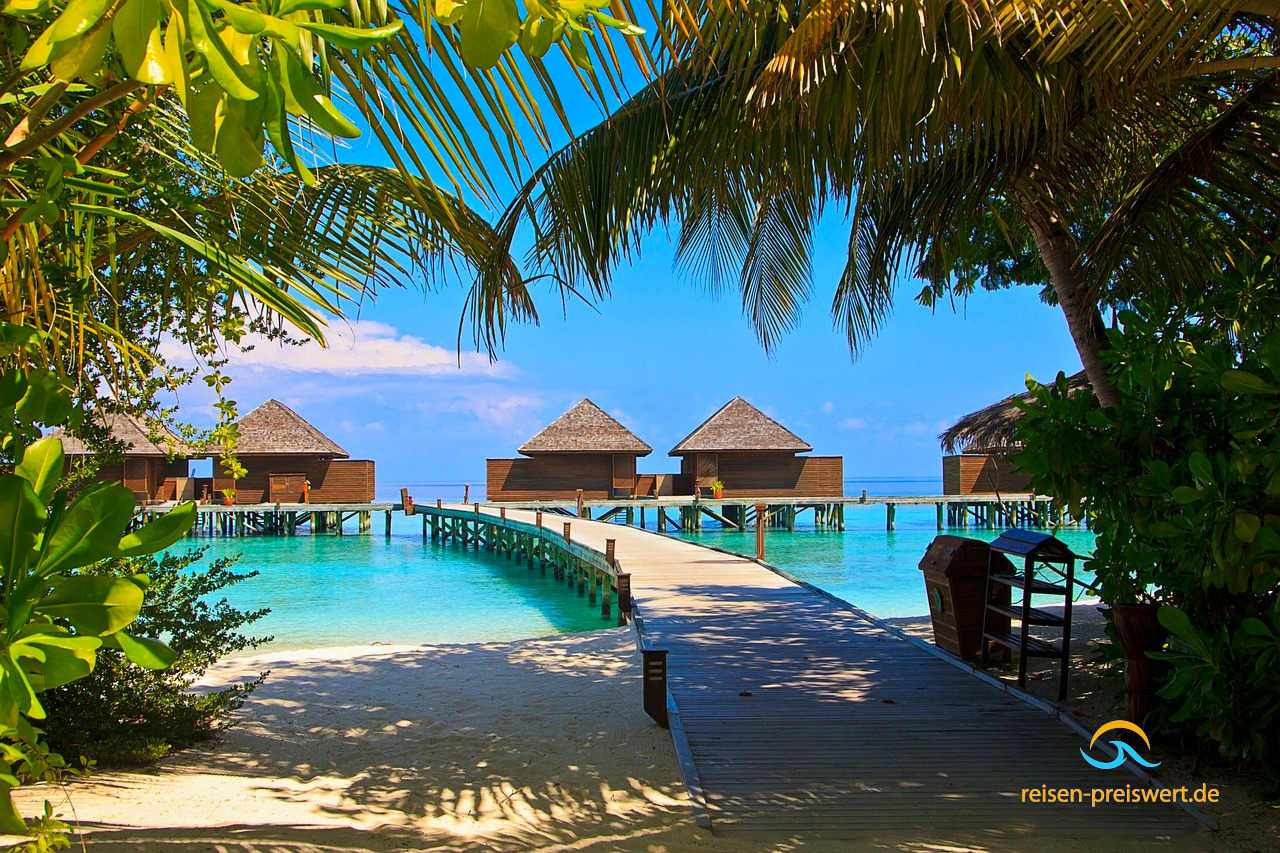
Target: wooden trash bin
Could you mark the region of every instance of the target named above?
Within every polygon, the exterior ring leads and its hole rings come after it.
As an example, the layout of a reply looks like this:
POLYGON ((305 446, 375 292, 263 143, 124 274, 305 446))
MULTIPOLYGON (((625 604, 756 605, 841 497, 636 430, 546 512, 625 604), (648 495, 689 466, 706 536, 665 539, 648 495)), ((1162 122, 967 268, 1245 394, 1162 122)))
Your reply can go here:
MULTIPOLYGON (((962 658, 973 658, 981 651, 989 565, 997 571, 1014 571, 1014 567, 1003 554, 992 553, 988 543, 979 540, 949 535, 939 535, 932 541, 919 565, 924 577, 936 645, 962 658)), ((1011 591, 1005 585, 997 585, 992 594, 1001 600, 996 603, 1009 604, 1011 591)), ((1007 634, 1010 622, 1006 616, 1003 629, 1007 634)))

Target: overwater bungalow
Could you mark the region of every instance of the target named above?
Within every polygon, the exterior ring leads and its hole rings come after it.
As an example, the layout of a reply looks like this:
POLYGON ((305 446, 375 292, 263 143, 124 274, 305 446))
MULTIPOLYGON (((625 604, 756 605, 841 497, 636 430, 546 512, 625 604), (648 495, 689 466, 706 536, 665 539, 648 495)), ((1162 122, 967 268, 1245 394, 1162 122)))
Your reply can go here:
POLYGON ((214 492, 233 491, 236 504, 279 503, 368 503, 373 501, 375 490, 375 463, 371 460, 351 460, 347 452, 293 410, 276 400, 270 398, 237 422, 239 437, 235 454, 248 473, 236 482, 220 467, 213 479, 214 492))
POLYGON ((709 492, 715 481, 723 482, 723 497, 839 497, 843 495, 843 459, 839 456, 801 456, 814 450, 811 445, 740 397, 735 397, 714 413, 671 450, 669 455, 681 457, 681 470, 675 491, 684 494, 709 492))
MULTIPOLYGON (((1015 428, 1022 411, 1016 403, 1031 401, 1031 392, 1024 392, 1006 397, 984 408, 966 415, 938 436, 944 452, 942 462, 943 494, 976 494, 1000 492, 1018 493, 1029 491, 1029 477, 1019 470, 1009 457, 1020 449, 1015 428)), ((1090 388, 1086 375, 1081 371, 1068 379, 1071 390, 1090 388)))
MULTIPOLYGON (((163 427, 156 433, 135 416, 121 413, 109 413, 104 416, 103 424, 112 438, 124 446, 123 462, 105 465, 99 468, 96 475, 98 481, 118 481, 133 492, 140 503, 194 498, 194 484, 189 475, 189 461, 192 451, 175 433, 163 427)), ((59 429, 51 432, 49 436, 61 438, 68 468, 92 453, 83 441, 59 429)))
MULTIPOLYGON (((580 489, 585 500, 635 496, 637 489, 636 459, 652 452, 652 448, 590 400, 584 398, 519 447, 518 452, 528 458, 491 458, 486 460, 486 497, 492 501, 552 500, 574 499, 580 489)), ((645 491, 652 490, 647 482, 645 491)))

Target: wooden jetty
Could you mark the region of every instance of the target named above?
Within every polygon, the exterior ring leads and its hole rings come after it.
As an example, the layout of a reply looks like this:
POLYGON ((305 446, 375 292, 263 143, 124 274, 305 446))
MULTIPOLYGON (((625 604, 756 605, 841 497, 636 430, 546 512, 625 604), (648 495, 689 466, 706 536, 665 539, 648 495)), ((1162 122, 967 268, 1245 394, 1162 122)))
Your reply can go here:
MULTIPOLYGON (((340 536, 344 534, 347 522, 355 521, 356 533, 372 531, 374 513, 384 513, 384 535, 391 536, 392 512, 400 508, 398 504, 385 503, 292 503, 223 505, 219 504, 197 504, 197 518, 188 536, 232 536, 265 535, 290 536, 302 533, 332 533, 340 536)), ((136 519, 140 522, 173 508, 173 502, 140 506, 136 519)))
POLYGON ((1053 709, 904 636, 847 603, 791 578, 761 562, 647 531, 582 519, 553 525, 551 513, 481 505, 416 506, 425 533, 539 562, 549 546, 593 567, 586 584, 611 582, 621 610, 632 611, 644 664, 644 705, 653 717, 669 726, 698 821, 718 833, 787 832, 805 838, 863 838, 895 832, 932 841, 974 839, 1017 847, 1018 839, 1100 836, 1150 838, 1192 832, 1199 826, 1191 813, 1173 805, 1043 805, 1023 800, 1023 789, 1145 787, 1149 782, 1124 771, 1098 771, 1081 760, 1082 733, 1054 717, 1053 709))
POLYGON ((836 498, 807 496, 781 498, 776 496, 727 498, 718 499, 689 496, 630 499, 589 499, 580 494, 576 500, 501 501, 494 504, 511 508, 549 511, 585 518, 645 527, 651 517, 660 533, 669 528, 689 532, 701 529, 704 519, 711 519, 730 529, 744 530, 756 526, 756 505, 765 503, 766 527, 793 530, 806 511, 817 529, 844 530, 846 510, 871 507, 884 507, 886 530, 895 530, 898 507, 934 506, 938 531, 951 527, 984 527, 990 529, 1012 526, 1043 527, 1076 526, 1081 522, 1066 515, 1046 496, 1029 493, 1001 494, 873 496, 864 491, 858 496, 836 498))

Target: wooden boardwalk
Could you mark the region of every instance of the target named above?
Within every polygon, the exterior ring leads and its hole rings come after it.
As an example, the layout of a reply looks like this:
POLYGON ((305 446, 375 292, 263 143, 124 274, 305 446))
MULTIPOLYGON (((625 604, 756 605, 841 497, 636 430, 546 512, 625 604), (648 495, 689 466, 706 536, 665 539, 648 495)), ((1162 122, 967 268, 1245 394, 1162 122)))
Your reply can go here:
MULTIPOLYGON (((919 826, 941 829, 949 836, 1014 841, 1018 838, 1100 836, 1151 839, 1194 832, 1200 825, 1177 805, 1037 805, 1021 802, 1021 789, 1147 787, 1128 770, 1098 771, 1081 760, 1082 738, 1052 716, 891 632, 858 610, 793 581, 755 561, 633 528, 578 519, 572 522, 572 541, 603 553, 606 539, 615 539, 618 570, 628 573, 645 646, 668 650, 668 688, 675 713, 671 728, 699 818, 717 833, 794 832, 809 838, 856 838, 919 826)), ((534 513, 508 509, 508 523, 532 524, 534 513)), ((494 522, 499 510, 481 506, 481 513, 494 522)))

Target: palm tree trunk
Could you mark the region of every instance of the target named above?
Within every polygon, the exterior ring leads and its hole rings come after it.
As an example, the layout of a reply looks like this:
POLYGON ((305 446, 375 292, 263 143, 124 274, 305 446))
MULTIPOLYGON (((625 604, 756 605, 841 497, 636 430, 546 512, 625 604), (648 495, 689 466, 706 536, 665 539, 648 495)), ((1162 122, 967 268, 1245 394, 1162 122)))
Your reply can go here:
POLYGON ((1058 217, 1029 196, 1020 197, 1020 207, 1037 244, 1089 381, 1100 404, 1106 408, 1119 403, 1118 393, 1110 381, 1101 354, 1106 342, 1106 330, 1096 302, 1091 296, 1083 276, 1073 265, 1075 254, 1071 237, 1058 217))

